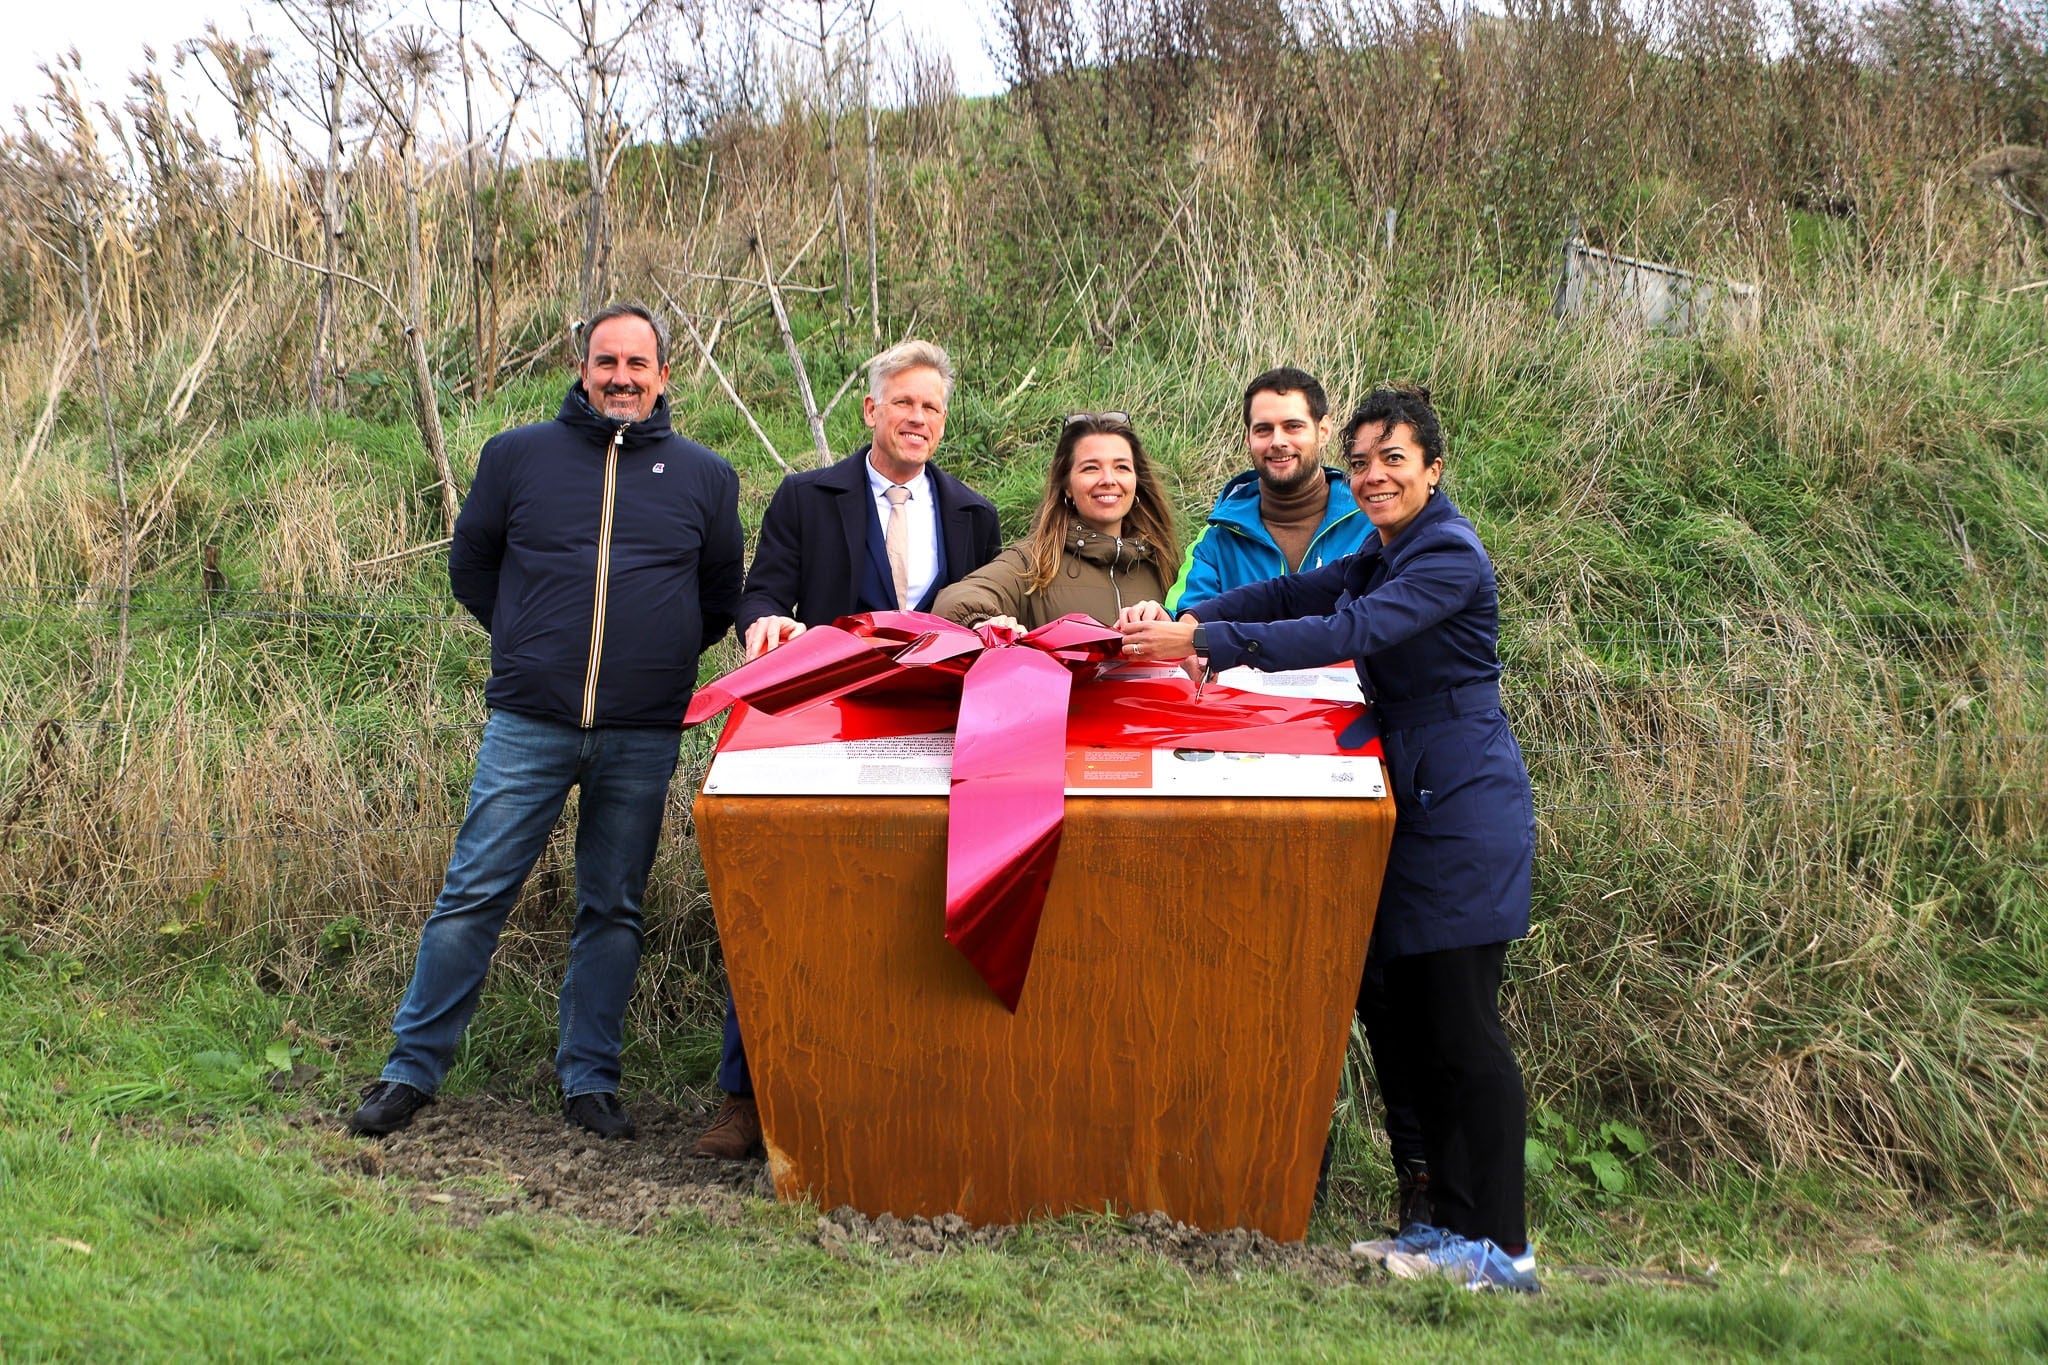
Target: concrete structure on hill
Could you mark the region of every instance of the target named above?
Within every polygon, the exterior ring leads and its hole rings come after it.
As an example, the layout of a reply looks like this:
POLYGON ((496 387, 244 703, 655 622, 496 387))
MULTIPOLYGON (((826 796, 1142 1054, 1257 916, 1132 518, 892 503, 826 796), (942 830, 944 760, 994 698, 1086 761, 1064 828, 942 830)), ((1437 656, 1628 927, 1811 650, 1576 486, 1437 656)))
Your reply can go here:
POLYGON ((1627 325, 1672 335, 1695 335, 1715 324, 1742 333, 1754 332, 1761 322, 1762 293, 1759 285, 1709 277, 1676 267, 1599 250, 1575 238, 1567 243, 1553 310, 1556 316, 1602 315, 1627 325))

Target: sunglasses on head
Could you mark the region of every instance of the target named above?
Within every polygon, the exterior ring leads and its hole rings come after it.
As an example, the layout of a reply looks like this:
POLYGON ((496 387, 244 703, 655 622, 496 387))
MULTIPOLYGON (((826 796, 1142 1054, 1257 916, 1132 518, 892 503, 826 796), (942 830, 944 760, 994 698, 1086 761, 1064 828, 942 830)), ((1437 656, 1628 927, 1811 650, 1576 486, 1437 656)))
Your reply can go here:
POLYGON ((1129 414, 1119 411, 1106 411, 1097 413, 1083 412, 1069 414, 1064 420, 1062 429, 1085 423, 1102 423, 1127 427, 1131 425, 1131 418, 1129 414))

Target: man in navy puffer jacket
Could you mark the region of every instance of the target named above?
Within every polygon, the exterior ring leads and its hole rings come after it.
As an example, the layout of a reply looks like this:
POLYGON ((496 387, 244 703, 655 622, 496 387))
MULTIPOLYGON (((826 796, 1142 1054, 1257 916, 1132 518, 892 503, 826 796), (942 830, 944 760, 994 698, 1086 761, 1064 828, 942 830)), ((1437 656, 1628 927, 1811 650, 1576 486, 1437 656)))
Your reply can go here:
POLYGON ((574 787, 581 789, 575 860, 578 905, 560 999, 557 1068, 567 1120, 601 1136, 631 1137, 634 1126, 617 1098, 624 1017, 642 947, 641 904, 680 747, 680 725, 697 677, 699 653, 731 627, 742 586, 743 549, 735 473, 719 456, 669 427, 667 337, 646 309, 621 303, 600 311, 585 328, 580 372, 554 421, 513 428, 487 442, 453 536, 449 571, 454 594, 491 634, 490 709, 466 812, 436 907, 425 926, 414 978, 392 1026, 397 1040, 381 1076, 351 1120, 353 1132, 378 1134, 404 1127, 438 1089, 473 1011, 503 923, 574 787))

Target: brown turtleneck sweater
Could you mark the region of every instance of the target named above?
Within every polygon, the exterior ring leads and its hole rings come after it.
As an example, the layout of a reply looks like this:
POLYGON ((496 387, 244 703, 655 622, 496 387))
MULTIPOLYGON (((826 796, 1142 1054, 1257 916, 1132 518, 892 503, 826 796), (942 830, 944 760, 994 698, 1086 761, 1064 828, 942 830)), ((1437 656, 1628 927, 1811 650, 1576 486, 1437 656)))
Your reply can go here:
POLYGON ((1325 514, 1329 495, 1329 482, 1319 471, 1294 494, 1278 495, 1262 484, 1260 492, 1260 517, 1283 554, 1290 574, 1298 570, 1325 514))

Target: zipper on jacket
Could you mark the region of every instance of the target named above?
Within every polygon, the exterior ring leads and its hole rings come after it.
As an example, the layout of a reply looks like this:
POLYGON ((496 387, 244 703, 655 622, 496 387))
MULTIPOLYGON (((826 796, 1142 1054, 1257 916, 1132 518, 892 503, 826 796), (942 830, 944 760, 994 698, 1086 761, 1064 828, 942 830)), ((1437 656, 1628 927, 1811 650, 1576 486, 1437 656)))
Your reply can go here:
MULTIPOLYGON (((1305 550, 1300 568, 1289 570, 1286 566, 1285 556, 1275 543, 1260 540, 1241 528, 1227 523, 1217 523, 1251 545, 1278 554, 1281 567, 1277 574, 1268 577, 1281 576, 1308 571, 1310 567, 1310 556, 1316 552, 1318 544, 1336 529, 1354 516, 1363 515, 1362 509, 1355 508, 1350 512, 1344 513, 1318 530, 1305 550)), ((1313 567, 1322 568, 1323 562, 1319 559, 1313 567)))
POLYGON ((613 514, 615 505, 617 456, 629 424, 621 424, 616 431, 607 452, 599 527, 590 651, 583 693, 581 729, 594 728, 597 690, 606 617, 613 514))
POLYGON ((1118 536, 1109 576, 1116 606, 1120 615, 1123 608, 1120 584, 1117 577, 1117 570, 1120 566, 1123 547, 1122 537, 1118 536))
MULTIPOLYGON (((1309 555, 1315 552, 1318 544, 1338 527, 1344 525, 1351 517, 1364 515, 1362 508, 1354 507, 1352 511, 1343 514, 1319 529, 1304 552, 1303 569, 1307 569, 1309 555)), ((1322 563, 1319 559, 1316 567, 1322 567, 1322 563)))

